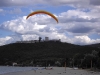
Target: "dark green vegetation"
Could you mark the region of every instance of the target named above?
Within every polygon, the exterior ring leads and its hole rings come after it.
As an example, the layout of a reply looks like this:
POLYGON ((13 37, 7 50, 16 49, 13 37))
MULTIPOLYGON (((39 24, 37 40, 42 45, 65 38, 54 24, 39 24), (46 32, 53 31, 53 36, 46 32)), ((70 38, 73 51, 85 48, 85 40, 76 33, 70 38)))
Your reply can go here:
POLYGON ((86 68, 91 67, 91 59, 92 61, 92 65, 93 67, 97 67, 100 68, 100 48, 97 48, 99 47, 92 45, 94 46, 84 46, 74 45, 72 44, 59 42, 49 41, 50 42, 46 42, 30 43, 15 43, 2 46, 0 46, 0 65, 12 65, 13 61, 14 62, 18 63, 20 66, 37 66, 35 65, 43 66, 47 65, 47 67, 50 63, 51 66, 64 66, 65 60, 67 65, 68 66, 72 67, 75 66, 86 68))

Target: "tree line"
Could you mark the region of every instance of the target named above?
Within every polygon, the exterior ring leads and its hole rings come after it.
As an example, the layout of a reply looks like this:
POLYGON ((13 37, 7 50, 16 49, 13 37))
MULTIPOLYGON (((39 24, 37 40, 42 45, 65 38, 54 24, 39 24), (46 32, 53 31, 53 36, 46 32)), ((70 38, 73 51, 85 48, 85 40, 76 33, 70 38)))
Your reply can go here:
POLYGON ((69 44, 71 43, 64 43, 56 41, 57 42, 53 41, 50 41, 46 42, 30 43, 15 43, 2 46, 0 46, 0 65, 12 65, 13 62, 15 62, 20 66, 58 66, 60 67, 65 66, 65 62, 66 62, 66 66, 71 67, 89 68, 100 68, 100 49, 97 47, 84 46, 69 44))

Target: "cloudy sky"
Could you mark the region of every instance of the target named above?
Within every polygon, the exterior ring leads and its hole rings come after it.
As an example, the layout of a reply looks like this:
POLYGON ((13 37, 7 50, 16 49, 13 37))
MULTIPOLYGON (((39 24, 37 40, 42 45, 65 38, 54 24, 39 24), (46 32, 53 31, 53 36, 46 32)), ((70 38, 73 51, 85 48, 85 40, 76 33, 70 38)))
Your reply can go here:
POLYGON ((0 0, 0 45, 3 45, 11 43, 18 41, 25 40, 37 40, 39 36, 43 39, 46 37, 49 37, 49 39, 61 39, 62 42, 66 42, 74 44, 84 45, 91 44, 100 43, 100 0, 0 0), (26 20, 26 16, 30 13, 37 10, 44 10, 49 12, 53 14, 58 18, 59 22, 60 23, 56 23, 56 22, 54 19, 47 15, 42 14, 38 15, 35 15, 26 20))

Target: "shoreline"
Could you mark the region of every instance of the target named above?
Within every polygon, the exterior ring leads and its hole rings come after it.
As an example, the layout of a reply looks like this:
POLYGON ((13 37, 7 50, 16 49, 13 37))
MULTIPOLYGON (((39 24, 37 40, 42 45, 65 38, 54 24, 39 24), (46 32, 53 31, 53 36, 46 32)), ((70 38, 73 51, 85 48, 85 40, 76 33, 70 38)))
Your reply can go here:
MULTIPOLYGON (((53 69, 49 69, 45 70, 47 69, 41 69, 39 66, 39 69, 35 70, 34 69, 26 71, 24 71, 13 72, 1 74, 0 75, 60 75, 58 74, 63 75, 100 75, 100 72, 95 72, 88 69, 77 69, 69 68, 67 67, 65 72, 65 68, 63 67, 53 67, 53 69)), ((42 66, 42 68, 43 68, 43 67, 42 66)))

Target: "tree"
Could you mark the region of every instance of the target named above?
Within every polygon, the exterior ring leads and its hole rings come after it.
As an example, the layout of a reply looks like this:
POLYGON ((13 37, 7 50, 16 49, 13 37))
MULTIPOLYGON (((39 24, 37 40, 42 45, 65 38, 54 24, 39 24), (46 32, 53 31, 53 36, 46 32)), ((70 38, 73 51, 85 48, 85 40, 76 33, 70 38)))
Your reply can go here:
POLYGON ((39 37, 39 41, 40 43, 42 38, 40 37, 39 37))
POLYGON ((73 65, 79 67, 81 66, 81 59, 85 58, 84 57, 84 55, 79 53, 76 53, 73 57, 73 65))
POLYGON ((87 65, 85 66, 89 68, 92 67, 90 68, 95 67, 96 67, 96 65, 98 58, 98 52, 94 50, 91 52, 93 53, 87 54, 86 53, 82 64, 83 64, 87 65))

